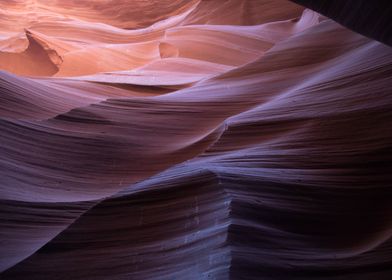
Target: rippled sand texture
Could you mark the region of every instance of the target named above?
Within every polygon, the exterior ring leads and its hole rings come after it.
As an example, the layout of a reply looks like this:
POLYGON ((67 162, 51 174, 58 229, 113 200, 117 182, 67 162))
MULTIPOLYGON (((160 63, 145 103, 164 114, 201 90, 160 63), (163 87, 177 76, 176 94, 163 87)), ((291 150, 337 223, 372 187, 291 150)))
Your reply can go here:
POLYGON ((0 279, 323 279, 392 280, 392 48, 353 32, 325 17, 285 0, 80 0, 0 0, 0 135, 0 279))

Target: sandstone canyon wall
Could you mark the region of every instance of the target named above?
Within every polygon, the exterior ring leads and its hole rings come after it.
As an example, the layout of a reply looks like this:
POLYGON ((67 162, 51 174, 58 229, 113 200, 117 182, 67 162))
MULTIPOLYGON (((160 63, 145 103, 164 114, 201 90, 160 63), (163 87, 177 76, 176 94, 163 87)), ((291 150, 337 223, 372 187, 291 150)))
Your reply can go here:
MULTIPOLYGON (((368 31, 352 31, 323 15, 286 0, 102 0, 9 0, 0 2, 0 174, 0 279, 269 279, 392 280, 392 47, 367 37, 368 31)), ((373 37, 387 43, 375 33, 373 37)))

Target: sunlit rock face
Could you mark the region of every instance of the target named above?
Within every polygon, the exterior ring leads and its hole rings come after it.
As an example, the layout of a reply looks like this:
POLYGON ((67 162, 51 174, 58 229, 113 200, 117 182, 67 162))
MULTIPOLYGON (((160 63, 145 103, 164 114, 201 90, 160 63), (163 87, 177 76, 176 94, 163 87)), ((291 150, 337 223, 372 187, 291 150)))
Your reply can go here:
POLYGON ((0 186, 0 279, 266 279, 391 280, 392 275, 392 48, 349 30, 324 16, 286 0, 63 0, 0 0, 0 186))

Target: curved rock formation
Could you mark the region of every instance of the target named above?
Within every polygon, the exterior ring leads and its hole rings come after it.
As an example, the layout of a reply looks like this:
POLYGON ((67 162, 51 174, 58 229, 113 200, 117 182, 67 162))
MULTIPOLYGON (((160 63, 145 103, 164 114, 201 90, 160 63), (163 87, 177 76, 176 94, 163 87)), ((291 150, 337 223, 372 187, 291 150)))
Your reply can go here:
POLYGON ((324 16, 285 0, 159 1, 36 0, 26 1, 13 0, 0 3, 1 11, 10 20, 0 19, 0 131, 0 279, 330 279, 389 280, 392 276, 392 194, 390 183, 392 179, 392 48, 349 30, 324 16))
POLYGON ((321 13, 331 18, 353 30, 371 38, 373 38, 391 46, 392 46, 392 23, 390 19, 392 11, 392 6, 389 1, 379 0, 370 1, 360 0, 350 0, 346 1, 332 0, 291 0, 294 2, 298 3, 321 13))

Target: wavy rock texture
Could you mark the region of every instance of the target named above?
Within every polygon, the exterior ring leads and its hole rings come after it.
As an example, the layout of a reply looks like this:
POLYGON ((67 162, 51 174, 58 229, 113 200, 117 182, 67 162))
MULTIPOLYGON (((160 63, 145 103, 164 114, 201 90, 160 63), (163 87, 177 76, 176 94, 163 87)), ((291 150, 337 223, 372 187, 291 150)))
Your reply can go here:
POLYGON ((0 3, 0 138, 0 279, 7 279, 371 279, 392 280, 392 140, 392 48, 356 33, 317 13, 285 0, 205 0, 97 1, 13 0, 0 3))

